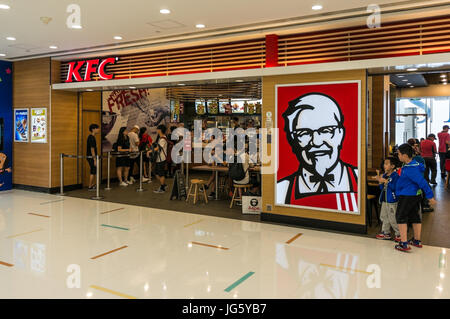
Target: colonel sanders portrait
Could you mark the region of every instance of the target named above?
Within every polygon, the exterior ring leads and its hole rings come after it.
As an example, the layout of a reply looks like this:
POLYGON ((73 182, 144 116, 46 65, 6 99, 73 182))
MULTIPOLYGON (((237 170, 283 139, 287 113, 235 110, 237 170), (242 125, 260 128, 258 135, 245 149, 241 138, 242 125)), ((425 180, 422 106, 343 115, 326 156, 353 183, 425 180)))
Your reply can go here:
POLYGON ((289 144, 299 163, 297 171, 277 181, 277 204, 286 205, 292 204, 297 200, 310 196, 334 193, 357 193, 357 168, 341 160, 341 152, 346 133, 343 114, 339 105, 332 97, 321 93, 307 93, 289 102, 288 107, 282 115, 284 122, 284 129, 289 144))

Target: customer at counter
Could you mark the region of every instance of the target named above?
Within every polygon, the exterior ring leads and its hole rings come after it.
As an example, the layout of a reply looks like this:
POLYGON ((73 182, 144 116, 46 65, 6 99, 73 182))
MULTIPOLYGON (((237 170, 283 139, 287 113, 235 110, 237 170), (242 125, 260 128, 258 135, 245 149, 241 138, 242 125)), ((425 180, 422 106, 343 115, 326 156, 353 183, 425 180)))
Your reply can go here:
POLYGON ((139 137, 140 141, 139 146, 139 151, 145 152, 143 155, 143 182, 148 182, 149 180, 148 167, 150 163, 149 158, 147 155, 147 152, 150 148, 153 142, 151 137, 147 132, 147 128, 145 127, 141 127, 139 133, 139 137))
MULTIPOLYGON (((160 183, 160 187, 153 193, 163 193, 166 191, 167 185, 165 184, 167 160, 168 144, 167 138, 165 134, 167 130, 166 126, 161 124, 157 127, 157 131, 158 137, 156 143, 156 147, 154 147, 153 152, 157 152, 156 159, 155 170, 155 174, 160 183)), ((146 154, 149 156, 152 151, 150 151, 146 154)))

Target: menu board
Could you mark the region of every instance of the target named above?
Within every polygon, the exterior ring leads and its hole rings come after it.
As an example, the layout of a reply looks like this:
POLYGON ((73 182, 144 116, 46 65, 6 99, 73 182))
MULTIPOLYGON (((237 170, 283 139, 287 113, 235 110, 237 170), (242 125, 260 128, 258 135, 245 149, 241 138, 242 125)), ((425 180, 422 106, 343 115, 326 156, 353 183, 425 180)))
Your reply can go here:
POLYGON ((209 114, 218 114, 218 101, 216 100, 209 100, 211 101, 207 101, 208 111, 209 114))
POLYGON ((206 100, 197 100, 195 101, 195 105, 196 113, 199 115, 204 115, 206 112, 207 106, 206 104, 206 100))
POLYGON ((15 109, 14 112, 14 141, 17 142, 28 142, 29 140, 29 110, 27 109, 15 109))
POLYGON ((231 114, 232 112, 232 110, 231 105, 229 100, 219 100, 219 112, 223 114, 231 114))
POLYGON ((233 100, 231 102, 232 109, 232 113, 243 113, 245 112, 245 108, 244 107, 245 101, 241 101, 233 100))
POLYGON ((31 143, 47 143, 47 108, 31 108, 31 143))

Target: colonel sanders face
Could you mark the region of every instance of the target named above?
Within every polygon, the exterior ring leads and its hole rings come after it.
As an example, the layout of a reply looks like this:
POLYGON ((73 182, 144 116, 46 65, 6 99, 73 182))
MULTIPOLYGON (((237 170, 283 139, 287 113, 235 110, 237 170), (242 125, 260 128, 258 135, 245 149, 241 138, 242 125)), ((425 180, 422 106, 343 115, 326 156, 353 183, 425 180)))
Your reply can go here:
POLYGON ((345 134, 345 130, 343 126, 343 116, 339 107, 336 101, 327 95, 316 93, 309 93, 289 102, 289 107, 283 115, 285 119, 285 130, 290 144, 300 163, 300 167, 304 168, 314 174, 318 174, 323 176, 333 170, 339 161, 340 153, 345 134))

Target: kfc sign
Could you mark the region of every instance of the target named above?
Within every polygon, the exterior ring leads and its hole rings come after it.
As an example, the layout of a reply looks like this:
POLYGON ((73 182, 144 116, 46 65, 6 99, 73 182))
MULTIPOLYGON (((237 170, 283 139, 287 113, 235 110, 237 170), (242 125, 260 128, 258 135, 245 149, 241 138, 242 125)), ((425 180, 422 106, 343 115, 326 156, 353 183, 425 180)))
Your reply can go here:
POLYGON ((114 75, 112 74, 107 74, 105 70, 106 67, 111 64, 115 64, 118 60, 118 58, 111 57, 102 60, 98 59, 84 60, 72 62, 68 63, 69 67, 65 83, 74 82, 72 81, 79 82, 90 81, 93 73, 97 73, 102 80, 108 80, 113 79, 114 75), (84 66, 85 68, 84 77, 79 73, 84 66))

